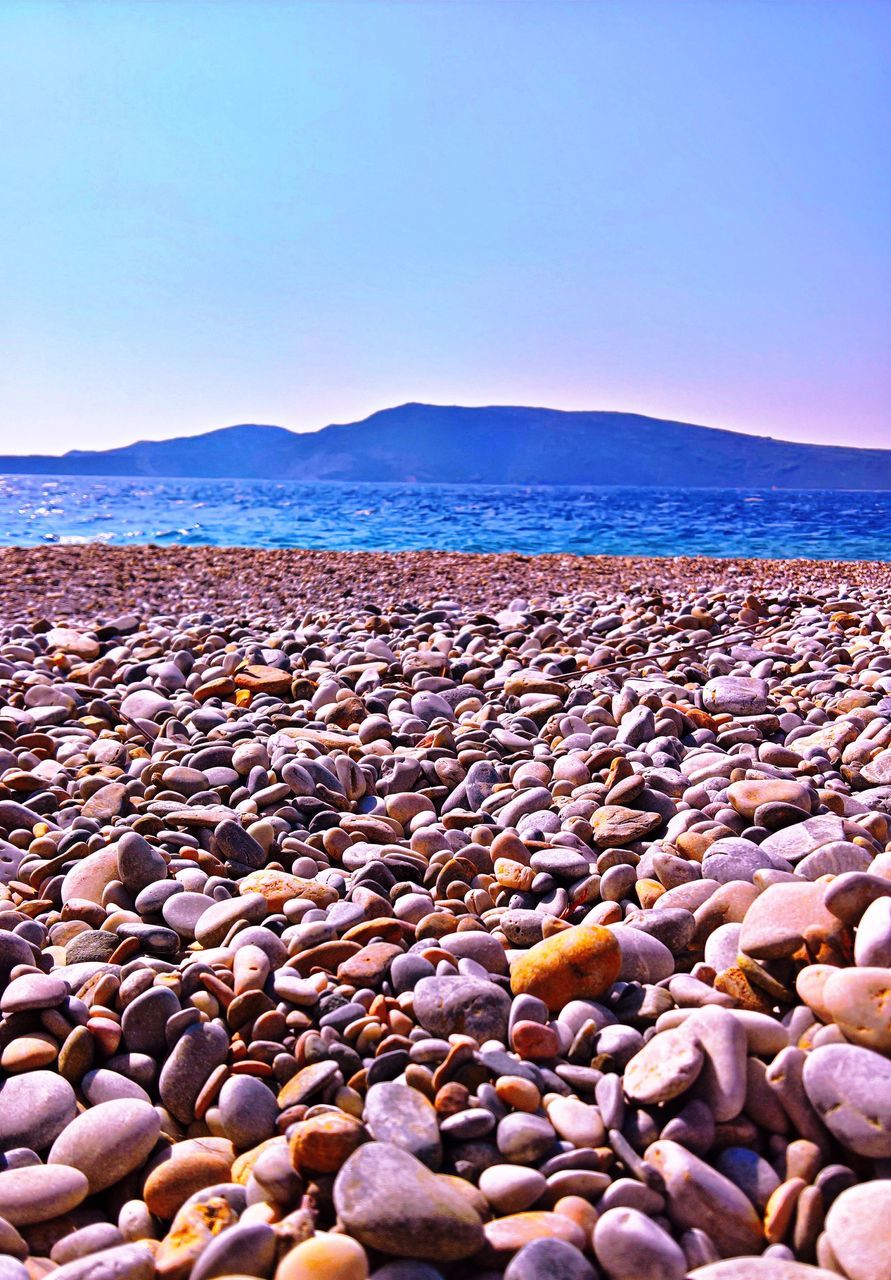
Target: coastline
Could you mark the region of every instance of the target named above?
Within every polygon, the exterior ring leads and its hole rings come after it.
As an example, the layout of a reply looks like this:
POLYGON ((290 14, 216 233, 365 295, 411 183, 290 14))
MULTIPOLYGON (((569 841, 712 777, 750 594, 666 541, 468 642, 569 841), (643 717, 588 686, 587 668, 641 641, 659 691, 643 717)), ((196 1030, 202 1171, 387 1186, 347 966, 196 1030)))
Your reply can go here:
POLYGON ((351 600, 386 605, 403 600, 425 605, 439 598, 455 597, 465 607, 509 602, 508 597, 552 600, 563 594, 652 590, 687 593, 747 585, 751 590, 774 589, 800 593, 855 587, 878 591, 891 589, 891 562, 873 561, 688 557, 596 556, 428 551, 385 552, 199 547, 111 547, 92 544, 66 547, 0 547, 0 620, 54 615, 84 622, 128 611, 219 609, 228 612, 257 608, 268 614, 351 600))

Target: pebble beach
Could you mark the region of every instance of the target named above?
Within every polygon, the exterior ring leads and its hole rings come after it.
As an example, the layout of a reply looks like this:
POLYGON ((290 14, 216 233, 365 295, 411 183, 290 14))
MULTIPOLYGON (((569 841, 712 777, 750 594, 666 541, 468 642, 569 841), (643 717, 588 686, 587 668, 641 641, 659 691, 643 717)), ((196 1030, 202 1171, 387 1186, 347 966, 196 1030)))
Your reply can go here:
POLYGON ((110 547, 0 549, 0 1280, 367 1280, 891 1280, 891 566, 884 563, 110 547))

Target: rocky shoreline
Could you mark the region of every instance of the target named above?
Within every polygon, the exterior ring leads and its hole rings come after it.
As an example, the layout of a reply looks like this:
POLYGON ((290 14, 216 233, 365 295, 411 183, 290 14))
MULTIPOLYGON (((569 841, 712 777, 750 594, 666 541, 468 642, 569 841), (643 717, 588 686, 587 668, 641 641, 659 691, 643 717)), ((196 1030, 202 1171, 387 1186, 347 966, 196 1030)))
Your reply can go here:
POLYGON ((891 565, 871 564, 83 547, 0 552, 0 1280, 209 1280, 226 1275, 276 1280, 828 1280, 891 1280, 891 565))

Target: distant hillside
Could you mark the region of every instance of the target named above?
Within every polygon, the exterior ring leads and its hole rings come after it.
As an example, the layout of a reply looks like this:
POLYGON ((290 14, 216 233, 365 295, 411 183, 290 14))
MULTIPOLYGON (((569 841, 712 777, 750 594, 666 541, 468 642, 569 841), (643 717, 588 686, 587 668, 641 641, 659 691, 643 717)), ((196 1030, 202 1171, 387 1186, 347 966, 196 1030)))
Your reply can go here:
POLYGON ((106 451, 71 451, 62 456, 0 456, 0 473, 292 479, 296 481, 347 480, 508 484, 619 485, 812 489, 891 489, 891 451, 797 444, 632 414, 499 406, 476 408, 407 404, 375 413, 363 421, 300 434, 275 426, 245 425, 227 427, 196 436, 156 442, 145 441, 106 451))

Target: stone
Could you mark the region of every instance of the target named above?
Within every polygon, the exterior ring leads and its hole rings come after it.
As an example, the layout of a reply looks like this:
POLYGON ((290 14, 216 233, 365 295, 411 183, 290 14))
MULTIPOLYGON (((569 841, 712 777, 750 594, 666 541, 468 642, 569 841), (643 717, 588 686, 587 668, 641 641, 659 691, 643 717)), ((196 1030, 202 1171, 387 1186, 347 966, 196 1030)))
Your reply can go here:
POLYGON ((695 1083, 703 1066, 704 1056, 702 1048, 694 1036, 690 1035, 685 1028, 674 1030, 666 1030, 652 1037, 627 1064, 623 1076, 624 1093, 630 1100, 646 1105, 654 1105, 669 1101, 681 1095, 695 1083))
POLYGON ((552 1150, 556 1142, 556 1133, 550 1122, 544 1118, 530 1113, 514 1112, 504 1117, 497 1126, 496 1141, 499 1152, 510 1163, 525 1165, 535 1165, 552 1150))
POLYGON ((558 1238, 540 1238, 525 1244, 510 1261, 504 1273, 504 1280, 595 1280, 595 1272, 578 1247, 558 1238))
POLYGON ((125 833, 118 842, 116 851, 118 875, 126 888, 133 894, 137 894, 149 885, 167 879, 167 863, 161 852, 155 848, 142 836, 133 830, 125 833))
POLYGON ((662 823, 661 814, 631 809, 620 805, 604 805, 593 814, 591 822, 595 843, 602 848, 627 845, 648 835, 657 829, 662 823))
POLYGON ((275 1093, 264 1083, 255 1077, 244 1075, 231 1077, 224 1082, 220 1091, 217 1103, 225 1136, 237 1147, 242 1149, 255 1146, 274 1135, 279 1111, 275 1093))
POLYGON ((828 1271, 823 1268, 781 1258, 766 1257, 738 1257, 698 1267, 688 1274, 688 1280, 837 1280, 837 1273, 828 1271))
POLYGON ((358 986, 376 986, 386 975, 393 960, 403 953, 401 945, 385 942, 367 944, 357 953, 349 957, 338 966, 337 973, 339 981, 358 986))
POLYGON ((215 1067, 225 1062, 229 1049, 229 1037, 219 1025, 209 1022, 189 1025, 176 1042, 162 1069, 159 1081, 159 1092, 162 1103, 182 1124, 189 1124, 194 1117, 194 1106, 203 1085, 215 1067))
POLYGON ((841 1030, 848 1041, 885 1054, 891 1053, 891 968, 869 967, 855 967, 837 970, 829 976, 822 990, 822 1003, 830 1018, 841 1030))
MULTIPOLYGON (((86 1100, 93 1106, 108 1102, 129 1099, 150 1102, 149 1095, 136 1079, 110 1068, 100 1068, 85 1072, 80 1083, 80 1088, 86 1100)), ((141 1077, 151 1088, 157 1073, 156 1063, 144 1056, 126 1054, 109 1060, 141 1077)))
POLYGON ((829 911, 847 924, 856 925, 872 903, 878 899, 891 897, 891 880, 874 874, 853 872, 840 875, 824 886, 824 904, 829 911))
POLYGON ((117 935, 103 930, 87 930, 76 935, 66 948, 66 962, 70 964, 92 961, 107 962, 121 942, 117 935))
POLYGON ((511 968, 511 988, 515 995, 528 994, 542 1000, 552 1012, 557 1012, 573 999, 598 999, 620 975, 621 955, 618 941, 608 929, 594 925, 581 925, 557 933, 532 947, 515 961, 511 968))
POLYGON ((333 1197, 338 1219, 348 1232, 367 1248, 398 1257, 427 1259, 438 1262, 454 1262, 471 1257, 481 1249, 485 1239, 479 1216, 466 1197, 447 1180, 435 1174, 408 1153, 390 1144, 370 1142, 353 1153, 335 1178, 333 1197))
POLYGON ((119 1228, 110 1223, 96 1222, 81 1228, 64 1237, 55 1244, 50 1253, 51 1260, 59 1266, 117 1246, 125 1242, 119 1228))
POLYGON ((217 1277, 236 1274, 252 1274, 269 1275, 274 1265, 277 1252, 277 1237, 272 1227, 265 1223, 239 1223, 226 1227, 205 1246, 193 1266, 190 1275, 190 1280, 213 1280, 217 1277))
POLYGON ((267 860, 264 849, 238 821, 226 818, 215 827, 213 835, 213 848, 218 856, 254 868, 262 868, 267 860))
POLYGON ((88 1179, 80 1170, 61 1165, 32 1165, 0 1172, 0 1216, 15 1227, 32 1225, 53 1219, 69 1212, 83 1202, 89 1191, 88 1179))
POLYGON ((155 1273, 155 1261, 150 1247, 146 1243, 139 1242, 118 1245, 69 1262, 52 1272, 62 1280, 152 1280, 155 1273))
POLYGON ((47 1157, 48 1165, 63 1165, 78 1169, 87 1177, 91 1196, 104 1190, 142 1167, 156 1143, 161 1129, 160 1117, 154 1107, 143 1101, 125 1099, 94 1105, 70 1122, 55 1141, 47 1157))
POLYGON ((747 1083, 747 1041, 745 1029, 733 1012, 715 1005, 699 1008, 682 1024, 686 1035, 696 1038, 703 1055, 703 1065, 696 1084, 696 1092, 708 1105, 717 1122, 722 1123, 733 1119, 740 1113, 745 1102, 747 1083))
POLYGON ((154 1160, 146 1176, 143 1188, 143 1198, 150 1212, 160 1218, 171 1220, 189 1197, 209 1186, 228 1182, 235 1154, 231 1142, 222 1138, 202 1137, 177 1142, 154 1160))
POLYGON ((653 1165, 664 1181, 669 1217, 680 1231, 699 1228, 707 1232, 720 1254, 725 1257, 760 1252, 764 1244, 761 1222, 751 1203, 742 1191, 729 1180, 691 1152, 673 1141, 660 1140, 647 1147, 645 1154, 647 1162, 653 1165))
POLYGON ((763 714, 768 708, 768 684, 763 680, 750 677, 725 675, 712 678, 702 687, 702 704, 706 711, 715 714, 725 713, 735 716, 754 716, 763 714))
POLYGON ((601 1115, 597 1107, 574 1097, 558 1097, 547 1105, 548 1120, 560 1138, 578 1148, 591 1148, 600 1146, 605 1142, 606 1136, 605 1129, 601 1115))
POLYGON ((275 1273, 275 1280, 366 1280, 369 1274, 367 1255, 359 1242, 346 1236, 329 1233, 319 1233, 311 1239, 302 1241, 282 1257, 275 1273))
POLYGON ((715 840, 709 847, 701 863, 703 877, 715 880, 724 885, 740 881, 751 882, 757 871, 771 869, 773 865, 770 857, 756 844, 749 840, 737 837, 729 837, 715 840))
POLYGON ((863 873, 868 871, 872 863, 873 855, 868 849, 849 841, 836 841, 828 843, 801 859, 796 865, 796 873, 813 882, 826 875, 838 875, 846 873, 863 873))
POLYGON ((657 938, 641 930, 618 924, 607 927, 618 942, 620 949, 620 965, 618 979, 625 982, 656 983, 672 976, 675 966, 674 958, 668 947, 657 938))
POLYGON ((155 721, 174 712, 173 703, 167 698, 149 689, 138 689, 125 696, 120 705, 121 714, 133 720, 155 721))
POLYGON ((160 1058, 167 1055, 166 1029, 167 1023, 180 1009, 179 1001, 168 987, 152 986, 134 999, 124 1010, 121 1022, 124 1042, 128 1050, 133 1053, 142 1053, 160 1058))
POLYGON ((533 1241, 552 1240, 562 1241, 581 1251, 587 1244, 585 1231, 570 1217, 561 1213, 542 1211, 530 1211, 525 1213, 510 1215, 487 1222, 484 1229, 487 1243, 490 1249, 503 1256, 508 1256, 522 1249, 533 1241))
POLYGON ((858 1155, 878 1159, 891 1158, 891 1060, 869 1049, 850 1044, 827 1044, 813 1049, 806 1057, 803 1070, 803 1085, 809 1101, 825 1124, 840 1143, 858 1155))
POLYGON ((64 877, 60 890, 62 903, 66 903, 78 900, 101 904, 103 895, 109 884, 118 877, 118 865, 117 850, 113 845, 109 847, 90 854, 80 860, 64 877))
POLYGON ((815 816, 804 821, 782 829, 772 834, 762 841, 759 847, 770 856, 778 856, 794 864, 823 845, 836 841, 844 841, 846 837, 845 824, 842 818, 829 814, 815 816))
POLYGON ((0 1152, 24 1146, 40 1152, 49 1147, 77 1113, 76 1097, 69 1081, 50 1071, 37 1070, 8 1079, 0 1085, 0 1152))
POLYGON ((529 1209, 541 1198, 547 1187, 547 1180, 538 1170, 520 1165, 508 1164, 494 1164, 483 1170, 479 1178, 479 1188, 492 1207, 500 1214, 513 1214, 529 1209))
POLYGON ((780 803, 790 805, 809 814, 810 806, 810 791, 802 783, 778 778, 749 780, 732 783, 727 789, 727 797, 733 808, 745 818, 754 819, 757 809, 764 804, 780 803))
POLYGON ((459 958, 463 957, 471 959, 482 965, 488 972, 505 976, 508 974, 508 964, 504 949, 497 939, 487 932, 478 930, 465 930, 442 938, 439 945, 449 953, 459 958))
POLYGON ((0 1067, 11 1075, 46 1066, 55 1061, 59 1046, 51 1036, 41 1033, 31 1035, 21 1036, 11 1039, 0 1054, 0 1067))
POLYGON ((65 1001, 69 995, 67 985, 58 978, 47 974, 29 973, 16 978, 8 983, 0 999, 0 1010, 6 1015, 56 1007, 65 1001))
POLYGON ((269 869, 262 869, 250 872, 239 882, 239 893, 243 895, 248 894, 258 894, 266 900, 269 912, 283 911, 287 903, 295 899, 307 900, 321 907, 330 906, 336 899, 336 894, 329 886, 306 878, 269 869))
POLYGON ((126 811, 128 806, 128 794, 126 785, 118 782, 109 783, 95 791, 85 803, 82 809, 82 816, 93 819, 104 824, 126 811))
POLYGON ((861 771, 861 775, 864 780, 874 786, 883 786, 891 783, 891 750, 885 750, 880 752, 864 765, 861 771))
POLYGON ((277 1097, 277 1105, 282 1110, 305 1103, 331 1085, 340 1074, 338 1066, 334 1060, 329 1059, 310 1064, 300 1069, 280 1090, 277 1097))
POLYGON ((6 884, 18 878, 20 866, 26 855, 27 851, 16 846, 0 838, 0 884, 6 884))
POLYGON ((297 1172, 308 1177, 317 1174, 332 1174, 337 1172, 348 1158, 365 1139, 365 1131, 360 1121, 350 1114, 337 1110, 329 1110, 312 1115, 294 1125, 289 1131, 289 1147, 292 1165, 297 1172))
POLYGON ((891 896, 875 900, 868 905, 861 916, 854 943, 854 959, 857 966, 891 969, 891 896))
POLYGON ((279 668, 261 664, 253 664, 243 667, 235 676, 234 681, 237 688, 248 690, 254 694, 264 694, 276 697, 285 697, 291 692, 291 672, 279 668))
POLYGON ((769 885, 755 900, 746 912, 740 934, 740 950, 753 959, 760 960, 782 959, 792 955, 802 946, 806 936, 832 937, 840 932, 838 919, 827 910, 823 903, 824 885, 788 882, 769 885))
POLYGON ((884 1179, 864 1183, 842 1191, 830 1206, 826 1217, 825 1228, 834 1254, 849 1280, 891 1280, 891 1181, 884 1179))
POLYGON ((771 1165, 754 1151, 743 1147, 729 1147, 722 1150, 715 1161, 716 1168, 743 1191, 759 1211, 764 1212, 772 1195, 781 1184, 781 1180, 771 1165))
POLYGON ((394 1145, 408 1152, 432 1170, 438 1171, 442 1160, 442 1146, 436 1112, 432 1104, 417 1090, 395 1081, 384 1081, 371 1085, 366 1094, 363 1120, 372 1138, 376 1141, 394 1145))
POLYGON ((503 989, 485 979, 463 976, 423 977, 414 988, 414 1011, 419 1024, 432 1035, 446 1037, 453 1034, 469 1035, 479 1043, 492 1039, 505 1041, 507 1033, 507 1024, 511 999, 503 989))
POLYGON ((634 1208, 617 1207, 608 1210, 599 1217, 594 1230, 593 1245, 597 1261, 611 1280, 684 1280, 687 1273, 687 1263, 683 1251, 670 1235, 648 1216, 634 1208))
POLYGON ((98 658, 101 652, 99 643, 95 638, 70 627, 55 627, 46 632, 46 642, 48 650, 57 650, 86 662, 91 662, 98 658))

